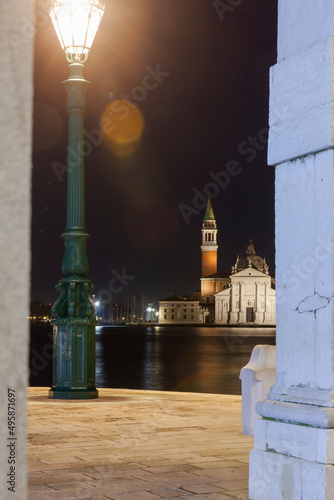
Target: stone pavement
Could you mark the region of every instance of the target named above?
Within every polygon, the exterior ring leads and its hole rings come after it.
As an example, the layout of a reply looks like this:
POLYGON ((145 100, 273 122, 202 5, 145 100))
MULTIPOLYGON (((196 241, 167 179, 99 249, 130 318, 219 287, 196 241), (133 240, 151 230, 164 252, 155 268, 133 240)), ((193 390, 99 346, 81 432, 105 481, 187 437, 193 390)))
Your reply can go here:
POLYGON ((29 388, 28 444, 29 500, 62 499, 156 500, 163 499, 215 500, 248 499, 248 454, 253 445, 253 438, 241 435, 241 396, 111 389, 100 389, 100 399, 88 401, 56 401, 47 398, 47 388, 29 388))

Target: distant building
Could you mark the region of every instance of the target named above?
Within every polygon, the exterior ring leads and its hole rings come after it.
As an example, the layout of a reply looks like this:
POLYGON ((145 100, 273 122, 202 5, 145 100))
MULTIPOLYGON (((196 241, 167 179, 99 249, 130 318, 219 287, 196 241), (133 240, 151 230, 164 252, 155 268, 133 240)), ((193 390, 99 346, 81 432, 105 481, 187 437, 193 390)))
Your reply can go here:
POLYGON ((210 199, 209 198, 202 228, 202 270, 201 285, 200 318, 203 323, 228 324, 248 324, 276 325, 276 299, 273 279, 269 276, 269 269, 264 258, 257 255, 252 241, 248 245, 246 254, 236 260, 231 273, 217 274, 217 226, 210 199))
POLYGON ((159 324, 191 324, 195 323, 216 324, 230 324, 275 325, 276 321, 276 299, 274 281, 269 274, 269 268, 265 259, 257 255, 251 239, 244 256, 238 257, 230 273, 217 273, 218 251, 217 237, 218 229, 212 206, 211 200, 209 197, 202 227, 202 243, 201 247, 202 257, 201 290, 191 296, 175 295, 159 301, 159 324))
POLYGON ((199 323, 199 300, 194 300, 194 298, 189 296, 175 295, 177 296, 171 296, 163 300, 159 301, 159 324, 186 324, 199 323))
POLYGON ((223 290, 215 294, 215 324, 222 324, 253 323, 258 324, 275 325, 276 321, 276 299, 275 290, 273 287, 272 279, 269 275, 265 260, 256 255, 252 241, 251 241, 247 249, 246 255, 241 258, 234 267, 233 273, 230 277, 230 282, 223 290), (257 266, 252 262, 256 261, 257 266))

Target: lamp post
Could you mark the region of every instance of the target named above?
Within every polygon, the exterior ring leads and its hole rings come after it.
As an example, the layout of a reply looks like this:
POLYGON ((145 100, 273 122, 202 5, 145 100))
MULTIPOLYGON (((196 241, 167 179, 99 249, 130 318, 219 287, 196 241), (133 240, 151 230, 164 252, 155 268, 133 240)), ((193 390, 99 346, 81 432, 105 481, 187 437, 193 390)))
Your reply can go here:
POLYGON ((67 183, 67 220, 65 232, 62 236, 65 246, 62 264, 63 277, 56 286, 61 295, 52 307, 52 313, 54 317, 53 342, 53 383, 48 397, 58 399, 83 399, 98 398, 98 393, 95 386, 95 328, 96 322, 94 305, 90 297, 93 286, 86 276, 88 272, 88 260, 86 250, 86 244, 89 237, 85 227, 84 192, 84 162, 83 119, 85 111, 85 92, 89 82, 84 79, 83 74, 84 65, 104 12, 104 4, 97 0, 52 0, 50 10, 50 15, 61 45, 69 62, 70 76, 63 83, 67 90, 67 110, 69 117, 69 145, 67 183))

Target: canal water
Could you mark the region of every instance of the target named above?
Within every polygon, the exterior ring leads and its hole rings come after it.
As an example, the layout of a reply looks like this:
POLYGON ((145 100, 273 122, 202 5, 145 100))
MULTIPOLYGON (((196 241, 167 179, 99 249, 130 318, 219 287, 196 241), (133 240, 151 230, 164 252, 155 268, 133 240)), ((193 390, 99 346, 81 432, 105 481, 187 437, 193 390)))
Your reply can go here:
MULTIPOLYGON (((229 328, 209 327, 129 326, 110 326, 106 327, 97 327, 96 338, 96 387, 196 392, 224 394, 241 394, 240 370, 249 360, 253 347, 259 344, 275 345, 275 328, 229 328)), ((30 349, 30 386, 51 386, 52 378, 52 327, 32 325, 30 349)))

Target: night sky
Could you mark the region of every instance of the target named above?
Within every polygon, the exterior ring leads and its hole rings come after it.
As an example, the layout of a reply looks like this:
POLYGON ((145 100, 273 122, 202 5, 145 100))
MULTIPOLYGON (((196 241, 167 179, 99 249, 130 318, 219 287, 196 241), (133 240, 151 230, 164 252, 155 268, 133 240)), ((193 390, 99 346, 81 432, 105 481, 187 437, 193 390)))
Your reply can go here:
MULTIPOLYGON (((201 257, 201 230, 207 196, 210 191, 218 228, 218 272, 229 272, 238 255, 245 253, 249 239, 253 239, 257 253, 266 256, 270 273, 274 273, 274 168, 267 165, 267 145, 269 86, 269 67, 276 63, 277 0, 224 0, 219 3, 206 0, 107 0, 105 14, 85 67, 85 76, 93 85, 87 90, 86 137, 86 227, 91 236, 87 246, 90 265, 89 277, 95 285, 97 295, 108 288, 109 281, 118 274, 130 276, 123 293, 144 293, 157 301, 171 294, 188 293, 200 289, 201 257), (110 149, 110 140, 101 141, 100 122, 106 107, 115 105, 117 127, 123 135, 132 137, 133 129, 129 120, 141 114, 143 121, 142 135, 129 155, 130 148, 110 149), (131 115, 125 119, 115 99, 131 100, 131 115)), ((59 295, 53 288, 61 276, 63 243, 60 237, 66 226, 66 176, 60 167, 66 163, 67 133, 66 90, 60 83, 68 77, 68 66, 51 23, 40 6, 36 18, 35 59, 35 91, 32 214, 32 300, 54 302, 59 295)), ((122 296, 115 294, 113 299, 116 303, 122 296)))

